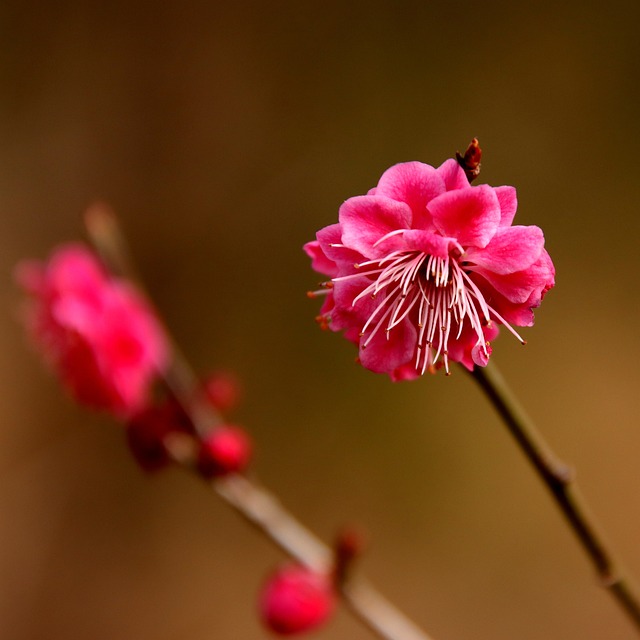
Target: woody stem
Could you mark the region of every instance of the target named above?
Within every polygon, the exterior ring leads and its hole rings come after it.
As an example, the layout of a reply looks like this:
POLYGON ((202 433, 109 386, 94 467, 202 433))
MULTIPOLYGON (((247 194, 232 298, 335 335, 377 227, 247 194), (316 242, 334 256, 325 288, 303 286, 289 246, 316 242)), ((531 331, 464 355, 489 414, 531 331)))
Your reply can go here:
POLYGON ((601 585, 608 590, 632 621, 640 633, 640 598, 636 587, 616 559, 597 522, 588 507, 575 481, 573 471, 555 455, 508 386, 497 368, 492 363, 485 367, 475 366, 472 375, 499 413, 513 437, 546 486, 594 566, 601 585))

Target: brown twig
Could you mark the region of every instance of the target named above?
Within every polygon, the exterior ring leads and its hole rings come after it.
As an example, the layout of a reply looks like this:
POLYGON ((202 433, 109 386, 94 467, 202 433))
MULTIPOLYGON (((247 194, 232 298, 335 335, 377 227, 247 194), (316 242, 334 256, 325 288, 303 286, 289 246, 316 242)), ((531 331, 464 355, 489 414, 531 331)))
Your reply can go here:
MULTIPOLYGON (((306 566, 323 571, 329 571, 333 564, 334 552, 296 519, 275 496, 253 480, 241 475, 231 475, 214 481, 210 484, 218 496, 283 552, 306 566)), ((346 606, 358 620, 379 637, 388 640, 432 640, 430 636, 420 629, 362 577, 351 577, 340 585, 340 592, 346 606)), ((103 205, 96 205, 87 212, 85 222, 90 239, 108 269, 114 273, 134 281, 143 293, 142 283, 135 273, 125 240, 115 217, 109 208, 103 205)), ((189 416, 198 434, 205 434, 222 418, 213 408, 202 401, 196 392, 197 378, 176 345, 172 344, 173 362, 164 380, 167 387, 189 416)), ((176 442, 174 460, 184 468, 193 470, 188 453, 176 442)))
POLYGON ((613 553, 600 528, 580 492, 569 467, 557 458, 511 391, 492 362, 488 367, 475 367, 471 374, 487 395, 506 424, 510 432, 547 487, 595 567, 601 585, 608 590, 634 623, 636 629, 640 631, 640 601, 637 589, 626 575, 613 553))

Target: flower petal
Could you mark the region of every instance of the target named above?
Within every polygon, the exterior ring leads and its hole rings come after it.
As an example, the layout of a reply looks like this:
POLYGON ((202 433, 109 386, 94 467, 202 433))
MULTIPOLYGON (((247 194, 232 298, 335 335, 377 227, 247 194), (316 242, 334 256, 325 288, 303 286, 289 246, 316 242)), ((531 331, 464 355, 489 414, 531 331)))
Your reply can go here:
POLYGON ((406 248, 410 250, 415 250, 422 251, 428 254, 436 257, 445 258, 449 255, 449 248, 452 240, 435 233, 429 231, 415 230, 404 231, 403 237, 406 243, 406 248))
POLYGON ((445 187, 447 191, 466 188, 470 186, 469 182, 463 169, 455 159, 449 159, 437 168, 437 171, 444 181, 445 187))
MULTIPOLYGON (((521 304, 534 302, 533 306, 537 306, 546 292, 554 286, 555 269, 547 252, 543 249, 538 260, 524 270, 508 274, 498 274, 482 268, 476 269, 474 273, 481 276, 499 293, 512 303, 521 304), (537 294, 532 298, 533 293, 537 294)), ((486 293, 487 301, 493 306, 490 293, 486 293)), ((500 307, 496 306, 496 310, 501 313, 500 307)))
POLYGON ((381 327, 365 348, 364 346, 368 333, 361 338, 359 355, 361 364, 366 368, 376 373, 390 373, 409 363, 412 359, 415 351, 417 339, 417 332, 412 322, 406 320, 395 327, 388 333, 381 327))
POLYGON ((395 235, 374 247, 378 241, 391 232, 401 229, 409 229, 411 225, 411 210, 407 204, 393 200, 387 197, 375 195, 376 196, 359 196, 353 197, 344 202, 339 211, 339 218, 342 229, 342 243, 349 248, 353 249, 369 258, 373 258, 386 255, 396 247, 402 245, 402 240, 395 235))
POLYGON ((353 270, 353 265, 363 260, 363 256, 357 252, 345 247, 341 242, 342 232, 340 224, 334 224, 321 229, 316 235, 317 240, 306 243, 302 248, 312 261, 312 268, 319 273, 332 277, 339 276, 345 265, 353 270))
POLYGON ((466 247, 471 246, 482 248, 486 247, 497 230, 500 219, 500 205, 497 197, 493 189, 487 185, 449 191, 437 197, 429 203, 429 209, 433 216, 434 225, 443 235, 456 238, 460 244, 466 247))
POLYGON ((312 268, 317 272, 332 277, 336 276, 338 272, 338 268, 335 262, 327 257, 322 250, 318 241, 317 240, 306 243, 302 248, 312 261, 312 268))
POLYGON ((499 187, 495 187, 494 190, 499 200, 501 213, 500 226, 503 227, 507 227, 512 224, 517 208, 517 198, 516 189, 511 186, 501 186, 499 187))
POLYGON ((544 238, 542 230, 536 226, 514 226, 516 227, 499 228, 487 246, 483 249, 470 248, 465 255, 465 259, 470 261, 483 268, 497 274, 506 274, 524 270, 530 266, 539 258, 544 246, 544 238))
MULTIPOLYGON (((480 349, 478 341, 478 336, 471 326, 466 322, 459 338, 449 343, 448 354, 450 361, 458 362, 470 371, 472 371, 475 364, 482 366, 486 366, 486 354, 484 357, 479 353, 480 349)), ((483 327, 483 335, 485 340, 489 342, 495 339, 499 333, 499 329, 495 322, 490 325, 491 326, 483 327)))
POLYGON ((429 165, 415 161, 397 164, 388 169, 381 177, 376 189, 376 195, 386 196, 394 200, 408 204, 413 214, 412 227, 419 229, 431 229, 431 216, 427 209, 427 205, 432 199, 445 191, 444 181, 435 169, 429 165))
POLYGON ((421 376, 421 372, 417 370, 413 363, 408 363, 401 366, 390 373, 390 377, 393 382, 406 381, 415 380, 421 376))

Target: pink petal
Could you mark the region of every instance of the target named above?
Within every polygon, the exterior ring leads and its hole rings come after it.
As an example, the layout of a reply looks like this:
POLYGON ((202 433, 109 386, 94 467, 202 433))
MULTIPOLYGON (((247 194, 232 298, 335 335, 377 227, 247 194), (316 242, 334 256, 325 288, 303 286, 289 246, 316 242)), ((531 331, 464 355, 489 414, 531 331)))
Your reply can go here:
MULTIPOLYGON (((474 272, 481 276, 499 293, 512 303, 522 304, 531 300, 532 293, 536 293, 537 305, 547 291, 554 286, 555 270, 547 252, 543 250, 537 261, 524 270, 508 274, 498 274, 485 269, 478 269, 474 272)), ((501 314, 500 308, 495 309, 501 314)))
POLYGON ((376 195, 386 196, 400 202, 408 203, 413 214, 412 227, 419 229, 427 229, 431 227, 431 217, 427 209, 427 205, 432 199, 445 191, 444 181, 434 168, 424 163, 414 161, 397 164, 388 169, 381 177, 376 190, 376 195))
POLYGON ((402 240, 395 236, 385 240, 375 247, 376 242, 391 232, 400 229, 409 229, 411 225, 411 210, 408 205, 383 196, 359 196, 348 199, 339 209, 339 219, 342 226, 342 241, 344 245, 359 252, 369 258, 384 256, 402 244, 402 240))
POLYGON ((401 366, 393 371, 389 374, 393 382, 408 381, 416 379, 421 376, 421 372, 417 370, 413 363, 409 363, 401 366))
POLYGON ((429 231, 415 230, 404 231, 403 237, 406 243, 406 248, 410 250, 422 251, 430 255, 437 257, 446 258, 449 254, 449 248, 452 240, 435 233, 429 231))
POLYGON ((368 318, 374 310, 377 303, 370 296, 362 297, 354 307, 353 300, 372 282, 365 276, 358 278, 335 282, 332 291, 332 297, 334 306, 331 312, 331 329, 335 331, 355 327, 358 334, 368 318))
MULTIPOLYGON (((475 331, 466 323, 458 340, 449 343, 448 354, 450 360, 461 364, 471 372, 476 364, 483 366, 487 363, 481 364, 487 358, 480 355, 476 346, 478 343, 478 337, 475 331), (474 354, 478 361, 474 361, 474 354)), ((495 323, 482 329, 485 341, 493 341, 499 333, 499 329, 495 323)))
POLYGON ((366 368, 376 373, 390 373, 409 363, 414 355, 417 339, 417 332, 412 322, 405 320, 388 333, 388 338, 383 326, 365 348, 363 346, 368 334, 361 338, 359 355, 361 364, 366 368))
POLYGON ((534 325, 534 314, 532 309, 539 306, 539 295, 534 291, 528 300, 521 304, 516 304, 512 303, 505 298, 496 293, 494 299, 494 304, 499 310, 500 315, 509 323, 513 326, 518 326, 525 327, 534 325), (497 296, 500 296, 501 302, 497 296), (536 297, 538 300, 536 303, 536 297))
POLYGON ((477 265, 496 274, 506 274, 524 270, 530 266, 539 258, 544 246, 544 238, 542 230, 536 226, 500 227, 487 246, 483 249, 470 248, 466 253, 464 258, 477 265))
POLYGON ((430 202, 429 208, 433 216, 434 225, 443 235, 455 238, 465 247, 473 246, 483 248, 487 245, 496 232, 500 219, 500 205, 493 188, 486 185, 449 191, 439 196, 430 202))
MULTIPOLYGON (((331 261, 340 265, 344 263, 352 265, 363 260, 362 254, 349 248, 344 246, 342 240, 342 225, 338 223, 328 226, 317 232, 316 236, 323 254, 331 261)), ((329 275, 336 275, 325 272, 329 275)))
POLYGON ((448 191, 466 188, 470 186, 469 182, 464 171, 455 159, 449 159, 442 164, 437 170, 438 173, 444 181, 446 190, 448 191))
POLYGON ((516 188, 509 186, 501 186, 493 188, 499 200, 501 213, 500 226, 503 227, 507 227, 512 224, 517 208, 517 199, 516 188))
POLYGON ((105 285, 107 278, 97 258, 85 246, 78 244, 69 244, 60 248, 53 254, 49 263, 47 273, 51 287, 60 294, 74 293, 88 296, 105 285))
POLYGON ((312 268, 317 272, 333 278, 338 272, 338 268, 334 261, 329 259, 322 250, 318 241, 307 242, 302 248, 312 261, 312 268))
POLYGON ((488 364, 492 349, 490 345, 479 342, 474 345, 471 351, 471 357, 473 361, 476 365, 484 367, 488 364))

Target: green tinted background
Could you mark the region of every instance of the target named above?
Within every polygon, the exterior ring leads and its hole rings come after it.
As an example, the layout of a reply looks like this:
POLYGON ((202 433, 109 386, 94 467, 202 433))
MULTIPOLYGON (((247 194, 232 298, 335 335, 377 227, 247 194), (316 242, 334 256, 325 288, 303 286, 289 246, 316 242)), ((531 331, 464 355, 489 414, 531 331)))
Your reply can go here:
MULTIPOLYGON (((117 209, 154 300, 197 369, 232 368, 244 379, 245 402, 233 417, 251 430, 256 440, 256 474, 327 541, 343 522, 359 522, 370 532, 371 546, 361 566, 385 593, 438 640, 629 640, 636 635, 596 580, 572 535, 485 400, 462 371, 399 385, 356 367, 352 345, 314 325, 318 304, 304 296, 318 282, 300 248, 319 228, 335 221, 339 203, 372 187, 387 166, 407 159, 439 164, 477 135, 485 152, 481 181, 518 187, 520 223, 541 225, 558 272, 556 289, 545 300, 524 349, 505 333, 494 345, 495 360, 561 456, 576 466, 583 490, 630 569, 640 574, 640 446, 638 374, 640 291, 637 275, 640 187, 638 2, 333 2, 79 2, 8 2, 0 6, 0 297, 0 385, 0 630, 12 640, 204 640, 266 637, 254 614, 257 587, 281 556, 199 484, 177 471, 149 480, 129 460, 120 427, 72 405, 29 348, 16 318, 19 299, 9 272, 22 256, 44 257, 54 245, 81 237, 82 209, 99 198, 117 209)), ((371 636, 343 613, 316 637, 362 640, 371 636)))

